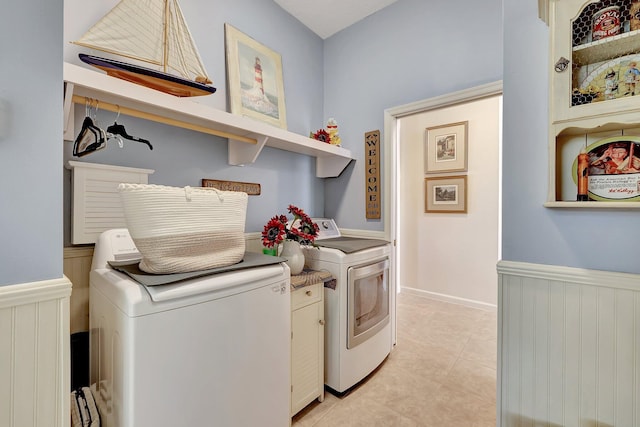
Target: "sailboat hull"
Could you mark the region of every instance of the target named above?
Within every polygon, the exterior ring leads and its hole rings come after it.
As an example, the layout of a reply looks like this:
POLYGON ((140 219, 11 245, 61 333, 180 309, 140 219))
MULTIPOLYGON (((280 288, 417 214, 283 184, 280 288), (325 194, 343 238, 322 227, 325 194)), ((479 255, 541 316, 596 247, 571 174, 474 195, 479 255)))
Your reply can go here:
POLYGON ((147 68, 110 59, 83 54, 79 54, 79 58, 84 62, 88 64, 104 71, 109 75, 167 93, 180 97, 188 97, 209 95, 215 92, 216 88, 212 86, 203 84, 176 76, 147 68))

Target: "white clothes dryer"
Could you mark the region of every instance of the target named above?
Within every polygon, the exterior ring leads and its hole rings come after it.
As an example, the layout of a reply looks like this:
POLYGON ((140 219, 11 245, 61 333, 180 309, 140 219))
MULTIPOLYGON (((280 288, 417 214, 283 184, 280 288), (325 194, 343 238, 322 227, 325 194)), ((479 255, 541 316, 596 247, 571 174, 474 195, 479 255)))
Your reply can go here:
POLYGON ((313 218, 321 230, 315 242, 317 247, 305 247, 305 262, 311 268, 317 270, 328 270, 336 280, 325 286, 325 384, 335 392, 343 393, 363 379, 382 363, 391 351, 394 339, 391 328, 395 322, 395 292, 390 276, 390 243, 384 240, 347 237, 342 236, 333 219, 321 218, 313 218))

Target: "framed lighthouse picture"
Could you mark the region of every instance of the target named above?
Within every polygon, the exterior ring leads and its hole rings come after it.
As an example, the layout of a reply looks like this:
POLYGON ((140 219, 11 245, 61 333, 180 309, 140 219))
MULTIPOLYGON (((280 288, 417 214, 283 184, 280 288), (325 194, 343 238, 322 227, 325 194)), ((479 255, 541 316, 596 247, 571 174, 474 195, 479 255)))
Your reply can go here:
POLYGON ((277 53, 256 41, 232 26, 226 23, 225 30, 226 61, 230 109, 231 113, 255 118, 279 127, 286 129, 286 114, 281 56, 277 53))

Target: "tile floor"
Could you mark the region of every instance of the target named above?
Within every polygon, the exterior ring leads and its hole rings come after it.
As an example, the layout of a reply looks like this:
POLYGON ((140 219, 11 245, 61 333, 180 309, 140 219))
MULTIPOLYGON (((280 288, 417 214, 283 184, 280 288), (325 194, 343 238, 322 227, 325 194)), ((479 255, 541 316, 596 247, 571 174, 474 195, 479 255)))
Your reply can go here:
POLYGON ((341 397, 326 392, 324 403, 313 402, 292 419, 292 427, 331 427, 372 426, 389 427, 403 426, 412 427, 487 427, 496 425, 496 359, 497 339, 496 312, 482 310, 434 300, 407 293, 400 293, 397 301, 398 335, 395 349, 377 370, 341 397))

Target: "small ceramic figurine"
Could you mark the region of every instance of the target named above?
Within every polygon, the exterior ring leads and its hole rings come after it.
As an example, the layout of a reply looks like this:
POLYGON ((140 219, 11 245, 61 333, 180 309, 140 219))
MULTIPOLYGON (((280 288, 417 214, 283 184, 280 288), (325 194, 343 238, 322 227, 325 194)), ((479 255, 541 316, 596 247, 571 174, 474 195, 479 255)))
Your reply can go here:
POLYGON ((618 90, 618 84, 615 71, 612 69, 608 69, 605 78, 605 99, 607 100, 614 99, 618 90))
POLYGON ((623 94, 626 96, 628 95, 635 96, 636 83, 640 74, 640 70, 638 70, 636 61, 629 64, 629 69, 625 72, 624 77, 626 87, 627 91, 623 94))
POLYGON ((336 145, 340 146, 341 145, 341 141, 340 137, 338 133, 338 126, 337 121, 333 118, 329 118, 327 122, 327 131, 329 135, 330 139, 329 141, 331 145, 336 145))

